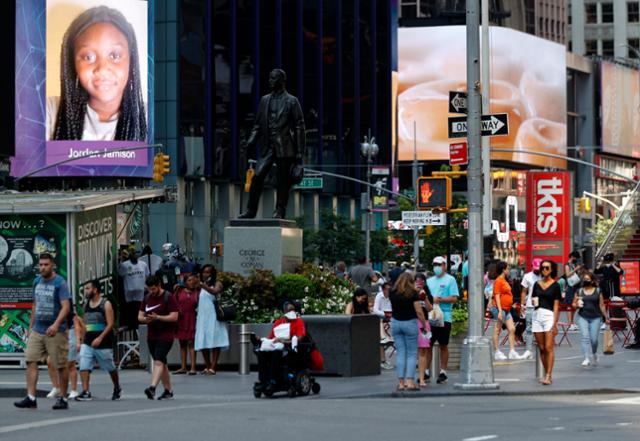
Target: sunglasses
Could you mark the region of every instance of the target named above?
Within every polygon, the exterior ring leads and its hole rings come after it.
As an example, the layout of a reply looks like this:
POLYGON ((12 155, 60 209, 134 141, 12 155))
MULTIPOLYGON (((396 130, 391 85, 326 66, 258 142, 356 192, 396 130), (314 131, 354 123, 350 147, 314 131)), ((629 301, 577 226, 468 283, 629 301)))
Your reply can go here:
POLYGON ((541 266, 541 268, 540 266, 541 270, 551 270, 551 267, 549 266, 541 266))

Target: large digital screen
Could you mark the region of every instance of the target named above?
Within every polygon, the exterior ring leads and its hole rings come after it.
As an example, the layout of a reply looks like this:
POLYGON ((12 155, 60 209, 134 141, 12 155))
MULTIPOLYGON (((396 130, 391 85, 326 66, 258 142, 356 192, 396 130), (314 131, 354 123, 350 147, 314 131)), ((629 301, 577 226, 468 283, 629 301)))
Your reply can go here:
MULTIPOLYGON (((490 113, 509 113, 509 135, 491 137, 491 147, 510 149, 514 152, 492 153, 492 159, 546 167, 567 168, 565 160, 529 154, 524 151, 566 155, 567 134, 566 115, 566 51, 564 46, 507 28, 491 27, 490 32, 490 113)), ((449 91, 466 91, 466 32, 464 26, 434 27, 400 28, 398 38, 398 159, 402 161, 412 160, 414 156, 414 140, 419 160, 449 160, 449 143, 461 140, 448 138, 448 117, 465 115, 448 113, 449 91)))
POLYGON ((601 61, 602 145, 603 152, 636 158, 640 158, 640 71, 611 62, 601 61))
POLYGON ((92 176, 151 177, 153 153, 139 148, 153 143, 153 2, 144 0, 16 0, 16 154, 12 161, 11 175, 20 177, 49 166, 56 165, 33 175, 38 177, 57 176, 92 176))

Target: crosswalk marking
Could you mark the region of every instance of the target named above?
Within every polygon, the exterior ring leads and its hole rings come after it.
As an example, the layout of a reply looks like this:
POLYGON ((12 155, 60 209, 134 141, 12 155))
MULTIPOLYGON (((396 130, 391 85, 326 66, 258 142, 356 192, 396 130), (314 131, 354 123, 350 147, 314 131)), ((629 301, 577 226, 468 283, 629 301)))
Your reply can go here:
POLYGON ((640 405, 640 396, 635 396, 637 397, 629 397, 611 400, 604 400, 597 402, 600 404, 606 404, 627 405, 640 405))

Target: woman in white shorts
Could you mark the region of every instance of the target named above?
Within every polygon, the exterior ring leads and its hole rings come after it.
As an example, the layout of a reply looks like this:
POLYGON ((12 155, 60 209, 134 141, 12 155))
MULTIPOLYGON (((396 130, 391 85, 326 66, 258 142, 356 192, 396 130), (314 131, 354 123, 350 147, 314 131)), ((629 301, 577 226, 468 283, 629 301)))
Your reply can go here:
POLYGON ((550 260, 543 260, 540 265, 542 279, 537 282, 534 286, 532 294, 532 301, 535 308, 532 323, 532 330, 539 348, 541 357, 545 372, 544 378, 540 380, 541 384, 549 386, 552 382, 552 373, 554 362, 554 353, 555 337, 557 334, 557 325, 559 310, 559 305, 561 298, 561 290, 559 285, 555 280, 557 277, 557 263, 550 260))

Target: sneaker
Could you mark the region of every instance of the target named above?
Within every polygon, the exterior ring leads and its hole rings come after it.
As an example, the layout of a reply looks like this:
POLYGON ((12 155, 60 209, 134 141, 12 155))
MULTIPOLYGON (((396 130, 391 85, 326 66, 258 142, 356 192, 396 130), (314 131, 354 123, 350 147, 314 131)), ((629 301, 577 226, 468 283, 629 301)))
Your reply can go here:
POLYGON ((603 323, 600 328, 602 331, 606 330, 606 325, 607 324, 603 323))
POLYGON ((113 391, 113 393, 111 399, 113 401, 119 400, 121 399, 121 395, 122 389, 120 388, 115 388, 113 391))
POLYGON ((521 359, 526 360, 530 360, 533 358, 533 354, 528 350, 527 350, 522 354, 521 359))
POLYGON ((18 408, 25 409, 37 409, 37 400, 31 400, 28 396, 23 399, 23 400, 16 402, 14 402, 14 406, 18 408))
POLYGON ((582 367, 589 367, 591 364, 590 360, 587 358, 585 358, 583 362, 581 364, 582 367))
POLYGON ((509 353, 508 358, 511 360, 519 360, 522 358, 515 350, 511 350, 509 353))
POLYGON ((51 390, 46 396, 46 398, 51 399, 56 398, 60 391, 59 389, 54 387, 51 390))
POLYGON ((579 329, 577 325, 575 324, 571 324, 568 329, 568 331, 578 331, 579 329))
POLYGON ((65 398, 61 397, 57 397, 55 404, 52 407, 53 410, 65 410, 69 408, 68 402, 65 398))
POLYGON ((593 354, 592 363, 593 366, 597 366, 598 364, 599 358, 597 354, 593 354))
POLYGON ((448 378, 447 375, 443 372, 441 372, 438 376, 437 380, 437 384, 442 384, 446 383, 448 378))
POLYGON ((387 361, 385 361, 381 363, 381 368, 384 370, 392 370, 393 368, 393 366, 387 361))
POLYGON ((502 361, 507 360, 507 357, 502 352, 498 350, 499 351, 495 351, 494 356, 494 360, 498 361, 502 361))
POLYGON ((169 400, 173 399, 174 395, 172 391, 169 391, 165 389, 163 393, 158 399, 159 400, 169 400))
POLYGON ((78 392, 76 390, 72 390, 69 394, 68 398, 70 399, 74 399, 79 396, 78 392))
POLYGON ((144 390, 144 392, 148 399, 153 400, 155 399, 155 387, 151 387, 151 386, 144 390))
POLYGON ((78 401, 90 401, 92 400, 92 396, 90 392, 88 391, 83 391, 83 392, 75 397, 75 400, 78 401))

